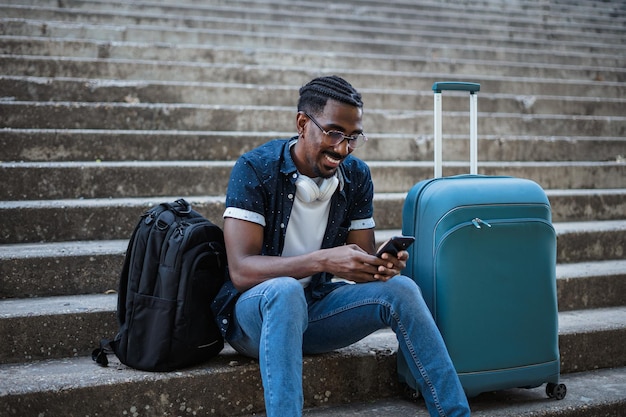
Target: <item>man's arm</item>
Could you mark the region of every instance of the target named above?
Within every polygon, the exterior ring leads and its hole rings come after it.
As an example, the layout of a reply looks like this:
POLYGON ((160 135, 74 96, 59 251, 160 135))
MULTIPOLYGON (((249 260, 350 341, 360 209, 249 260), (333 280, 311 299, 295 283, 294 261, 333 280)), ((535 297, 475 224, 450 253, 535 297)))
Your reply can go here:
POLYGON ((302 278, 324 271, 357 282, 373 281, 377 279, 375 275, 386 277, 389 273, 380 275, 380 268, 386 270, 385 266, 388 262, 372 255, 374 248, 373 231, 350 231, 348 244, 343 246, 315 251, 308 254, 290 257, 268 256, 261 255, 263 242, 263 227, 255 223, 233 218, 226 218, 224 222, 224 233, 229 266, 230 277, 235 287, 240 291, 244 291, 268 279, 284 276, 302 278), (367 246, 367 251, 363 249, 361 245, 367 246))
POLYGON ((283 258, 274 256, 262 256, 263 234, 263 227, 259 224, 243 220, 231 218, 224 218, 224 234, 228 259, 230 277, 235 287, 240 291, 244 291, 268 279, 283 276, 291 276, 295 278, 302 278, 312 274, 307 272, 311 269, 317 269, 313 259, 307 259, 307 265, 303 265, 303 260, 299 260, 294 257, 283 258))

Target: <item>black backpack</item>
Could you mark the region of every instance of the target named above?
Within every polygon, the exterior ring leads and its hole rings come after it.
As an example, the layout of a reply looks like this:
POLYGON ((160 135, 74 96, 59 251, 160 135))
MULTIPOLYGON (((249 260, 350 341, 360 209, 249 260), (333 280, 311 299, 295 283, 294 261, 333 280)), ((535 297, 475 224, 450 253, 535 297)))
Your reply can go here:
POLYGON ((224 339, 214 320, 210 305, 224 282, 227 272, 223 233, 221 229, 192 209, 189 203, 182 198, 172 203, 163 203, 147 211, 143 214, 130 239, 120 280, 117 309, 117 317, 120 328, 113 341, 103 340, 99 349, 94 350, 91 357, 99 364, 106 367, 108 363, 106 353, 112 351, 122 363, 137 369, 149 371, 168 371, 201 363, 217 355, 224 348, 224 339))

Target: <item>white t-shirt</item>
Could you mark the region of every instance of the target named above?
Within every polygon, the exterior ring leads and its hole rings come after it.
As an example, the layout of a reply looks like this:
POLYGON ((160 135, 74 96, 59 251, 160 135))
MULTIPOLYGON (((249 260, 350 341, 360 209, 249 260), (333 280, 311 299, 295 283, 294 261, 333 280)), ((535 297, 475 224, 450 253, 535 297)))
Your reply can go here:
MULTIPOLYGON (((320 249, 328 221, 331 200, 316 200, 307 204, 297 197, 301 190, 297 188, 296 195, 286 231, 285 242, 281 256, 296 256, 312 252, 320 249)), ((311 275, 310 276, 300 279, 300 283, 305 287, 311 282, 311 275)), ((323 179, 316 178, 312 180, 319 185, 323 179)))

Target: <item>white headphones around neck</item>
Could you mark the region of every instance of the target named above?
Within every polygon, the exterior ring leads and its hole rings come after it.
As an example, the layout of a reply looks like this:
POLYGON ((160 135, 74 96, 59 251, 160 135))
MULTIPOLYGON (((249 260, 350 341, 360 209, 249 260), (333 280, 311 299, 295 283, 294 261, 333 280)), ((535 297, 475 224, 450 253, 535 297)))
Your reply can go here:
POLYGON ((296 193, 297 198, 306 203, 310 203, 316 201, 316 200, 323 201, 329 200, 338 187, 339 181, 336 175, 329 178, 324 179, 319 186, 310 178, 303 175, 299 175, 296 181, 297 192, 296 193))

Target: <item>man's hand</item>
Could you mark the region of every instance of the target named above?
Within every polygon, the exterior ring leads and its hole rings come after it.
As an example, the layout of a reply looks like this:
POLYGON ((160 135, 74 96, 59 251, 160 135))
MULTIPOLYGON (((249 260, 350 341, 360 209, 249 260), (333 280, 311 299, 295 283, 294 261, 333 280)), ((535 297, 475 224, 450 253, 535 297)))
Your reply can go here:
POLYGON ((377 272, 377 267, 383 263, 383 261, 370 254, 354 243, 341 246, 322 250, 317 253, 323 261, 324 266, 324 270, 334 275, 350 281, 359 282, 370 282, 375 280, 374 276, 377 272))
POLYGON ((397 257, 392 255, 389 253, 383 253, 380 258, 385 262, 384 265, 378 266, 378 270, 374 277, 378 280, 383 281, 387 281, 396 275, 400 274, 402 270, 406 267, 406 262, 409 257, 409 253, 406 251, 401 251, 397 253, 397 257))
POLYGON ((399 274, 402 269, 406 266, 406 261, 409 255, 406 251, 399 252, 397 257, 387 253, 383 254, 381 258, 375 256, 368 253, 356 244, 351 244, 324 250, 323 253, 326 270, 334 275, 357 283, 370 282, 378 280, 382 281, 386 281, 399 274))

